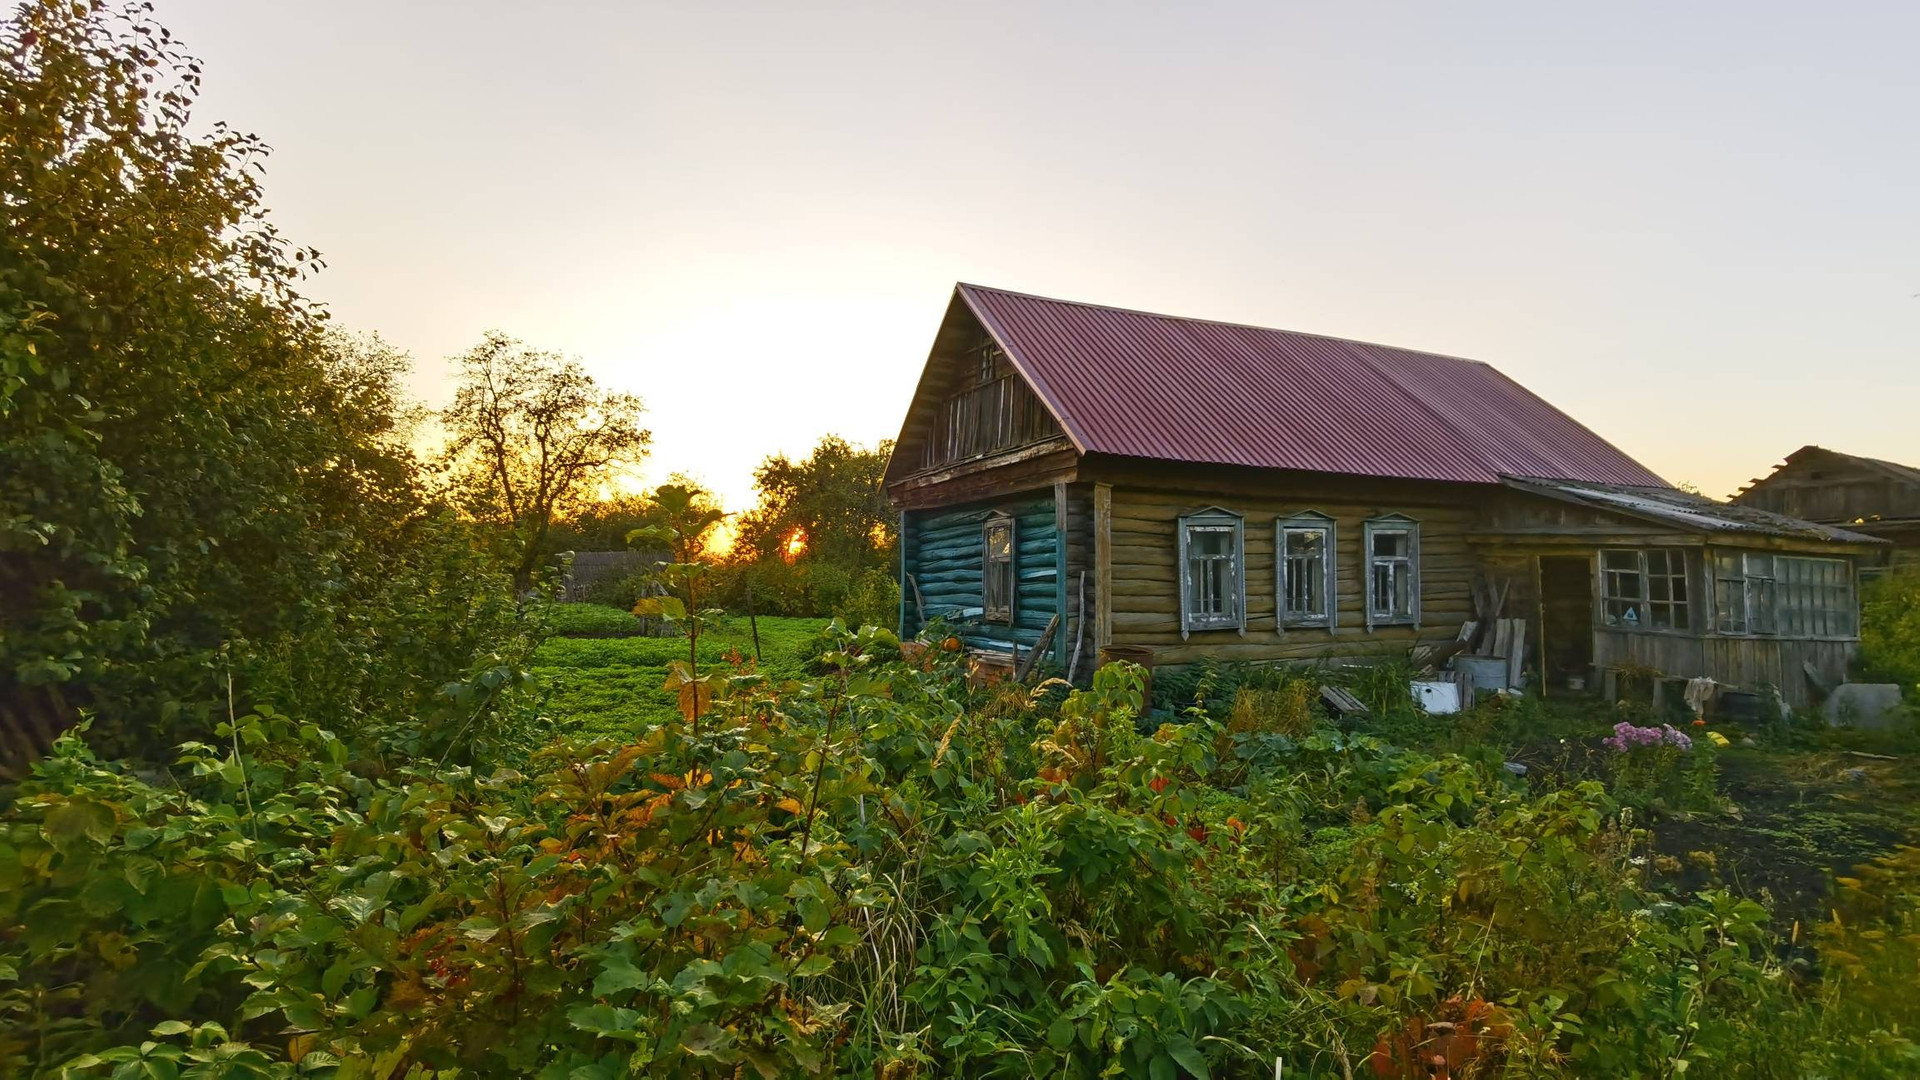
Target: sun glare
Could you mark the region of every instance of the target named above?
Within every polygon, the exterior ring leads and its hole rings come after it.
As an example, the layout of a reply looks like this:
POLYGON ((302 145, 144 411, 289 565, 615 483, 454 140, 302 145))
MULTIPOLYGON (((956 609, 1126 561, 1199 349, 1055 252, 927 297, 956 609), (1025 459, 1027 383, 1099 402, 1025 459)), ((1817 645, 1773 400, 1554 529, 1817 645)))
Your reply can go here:
POLYGON ((807 539, 804 530, 796 529, 788 538, 785 548, 785 556, 788 561, 793 561, 806 551, 807 539))

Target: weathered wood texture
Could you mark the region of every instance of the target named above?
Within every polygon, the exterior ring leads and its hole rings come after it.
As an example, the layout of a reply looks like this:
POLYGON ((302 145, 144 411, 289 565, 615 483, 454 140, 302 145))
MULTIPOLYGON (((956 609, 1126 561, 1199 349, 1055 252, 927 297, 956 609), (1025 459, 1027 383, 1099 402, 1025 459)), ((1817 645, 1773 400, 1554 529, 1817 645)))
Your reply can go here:
POLYGON ((898 505, 950 505, 958 499, 991 497, 991 489, 917 502, 902 497, 903 491, 926 488, 966 474, 1000 469, 1009 456, 1038 445, 1064 441, 1063 430, 1023 376, 1016 371, 957 293, 937 334, 886 471, 886 484, 898 505))
POLYGON ((1721 683, 1748 688, 1770 685, 1778 687, 1789 704, 1797 708, 1810 705, 1812 694, 1801 665, 1808 664, 1832 685, 1844 681, 1849 662, 1857 648, 1856 642, 1619 631, 1602 628, 1594 631, 1595 663, 1599 668, 1644 667, 1675 677, 1710 677, 1721 683))
POLYGON ((1816 522, 1845 523, 1866 520, 1920 519, 1920 470, 1807 446, 1789 456, 1784 464, 1733 497, 1737 503, 1816 522))
MULTIPOLYGON (((932 512, 914 512, 904 544, 903 569, 912 580, 904 586, 910 592, 917 583, 927 619, 945 618, 969 647, 1007 651, 1016 643, 1023 649, 1031 648, 1059 609, 1059 559, 1055 503, 1051 490, 1044 496, 1025 495, 932 512), (1014 517, 1016 601, 1012 625, 982 622, 984 546, 982 528, 987 515, 998 510, 1014 517)), ((923 624, 910 603, 902 629, 907 634, 917 633, 923 624)), ((1061 636, 1056 634, 1051 648, 1057 653, 1061 636)))
POLYGON ((1355 658, 1405 650, 1416 643, 1452 640, 1472 611, 1470 582, 1474 567, 1465 537, 1475 515, 1471 505, 1399 499, 1390 502, 1367 498, 1367 486, 1354 482, 1344 498, 1327 489, 1319 499, 1246 492, 1234 495, 1116 485, 1111 500, 1111 614, 1113 644, 1154 647, 1156 663, 1183 664, 1208 656, 1225 660, 1275 661, 1355 658), (1179 516, 1214 504, 1245 516, 1247 631, 1197 631, 1181 639, 1175 534, 1179 516), (1307 510, 1336 519, 1337 627, 1280 629, 1275 612, 1275 518, 1307 510), (1365 519, 1393 513, 1404 514, 1420 522, 1422 625, 1365 628, 1361 534, 1365 519))

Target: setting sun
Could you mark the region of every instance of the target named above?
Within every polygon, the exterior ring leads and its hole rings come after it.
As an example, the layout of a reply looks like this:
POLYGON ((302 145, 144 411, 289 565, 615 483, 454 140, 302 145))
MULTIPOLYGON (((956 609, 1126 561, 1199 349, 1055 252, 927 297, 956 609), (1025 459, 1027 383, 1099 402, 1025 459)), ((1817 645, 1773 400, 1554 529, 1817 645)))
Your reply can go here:
POLYGON ((796 529, 789 537, 785 546, 785 557, 791 562, 805 552, 807 544, 806 533, 801 529, 796 529))

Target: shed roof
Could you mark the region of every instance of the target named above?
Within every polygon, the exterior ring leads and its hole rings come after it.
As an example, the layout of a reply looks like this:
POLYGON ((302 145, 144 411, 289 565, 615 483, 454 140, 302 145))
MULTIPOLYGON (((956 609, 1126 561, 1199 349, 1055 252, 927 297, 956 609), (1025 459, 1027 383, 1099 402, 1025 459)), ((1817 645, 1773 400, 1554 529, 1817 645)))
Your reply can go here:
POLYGON ((1849 463, 1872 472, 1877 472, 1899 483, 1920 489, 1920 469, 1888 460, 1850 454, 1810 443, 1790 453, 1781 464, 1765 477, 1753 480, 1732 497, 1736 502, 1767 485, 1769 481, 1798 465, 1826 460, 1849 463))
POLYGON ((1724 503, 1666 486, 1657 487, 1592 483, 1552 479, 1509 477, 1504 483, 1516 489, 1699 532, 1738 535, 1761 535, 1860 544, 1885 544, 1885 540, 1825 524, 1815 523, 1743 505, 1724 503))
POLYGON ((1494 483, 1506 476, 1543 477, 1606 484, 1662 486, 1665 481, 1596 434, 1493 368, 1478 361, 1305 333, 1140 312, 960 284, 957 293, 1055 415, 1080 452, 1174 461, 1444 481, 1494 483))

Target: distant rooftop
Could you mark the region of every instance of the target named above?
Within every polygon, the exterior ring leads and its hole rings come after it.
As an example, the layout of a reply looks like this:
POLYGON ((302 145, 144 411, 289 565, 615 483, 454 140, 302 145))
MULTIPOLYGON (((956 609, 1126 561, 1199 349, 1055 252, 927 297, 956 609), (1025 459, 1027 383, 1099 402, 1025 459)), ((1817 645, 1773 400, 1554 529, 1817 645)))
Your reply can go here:
POLYGON ((1865 544, 1883 544, 1887 541, 1827 524, 1816 523, 1742 505, 1721 502, 1673 488, 1603 484, 1509 476, 1506 484, 1517 489, 1557 497, 1600 509, 1616 511, 1708 533, 1764 535, 1865 544))

